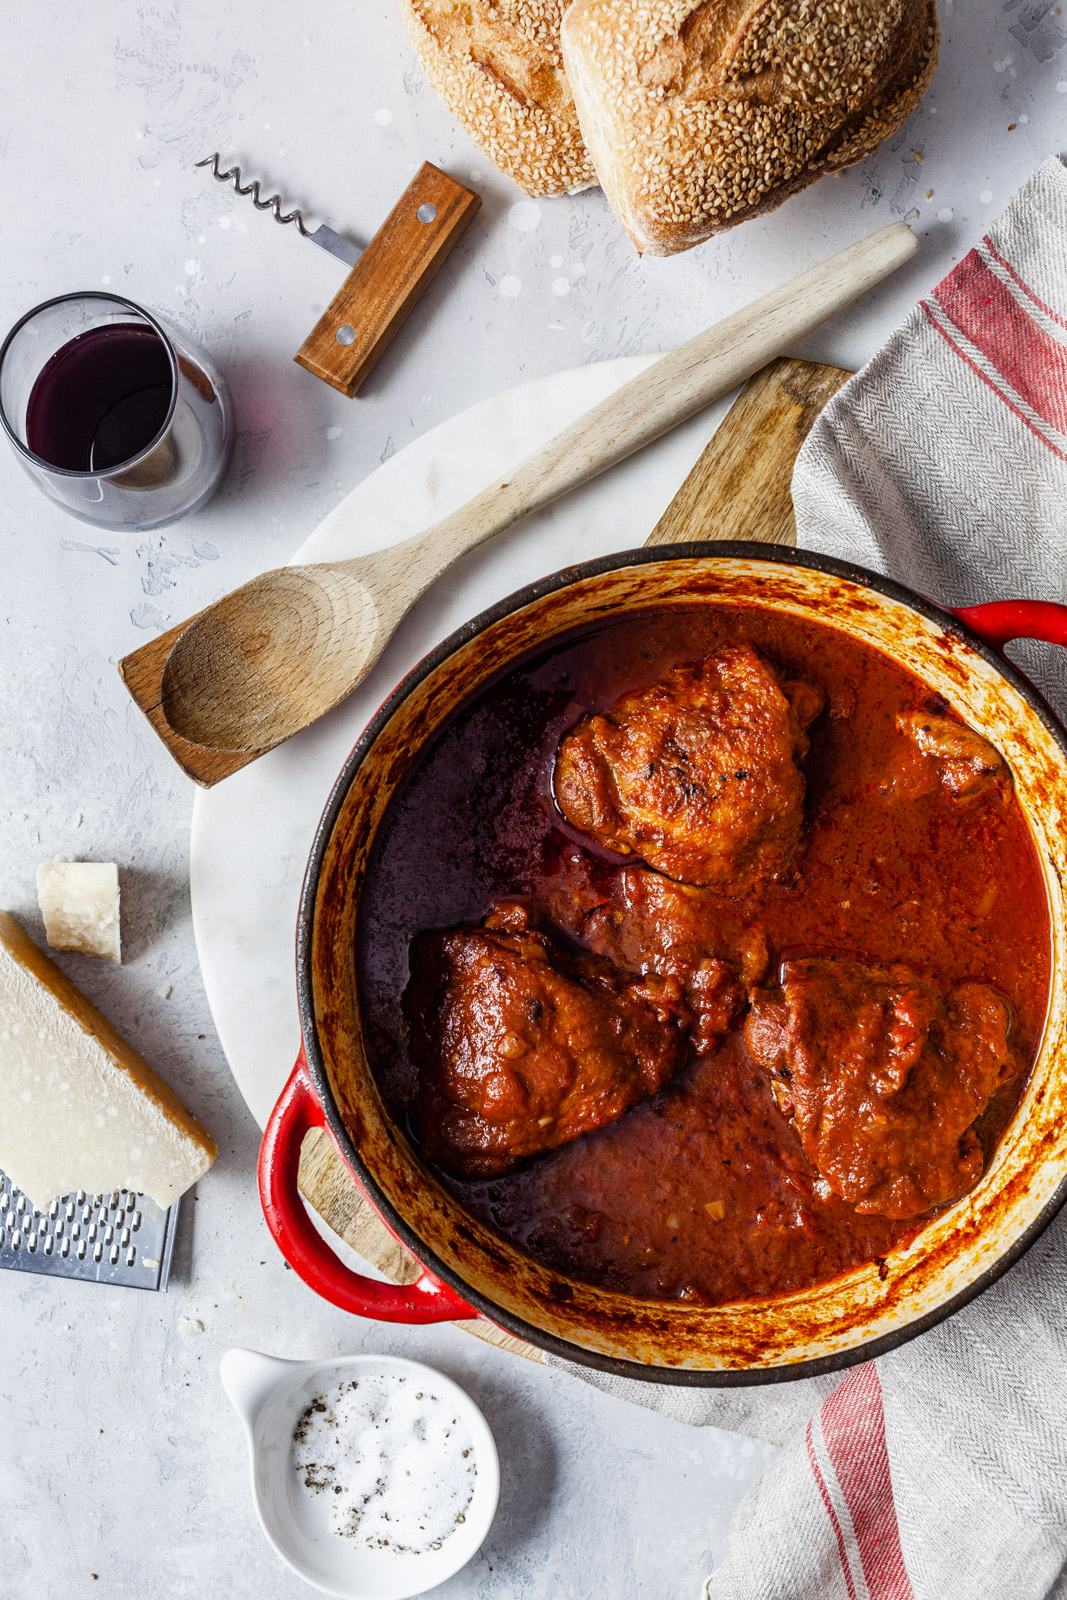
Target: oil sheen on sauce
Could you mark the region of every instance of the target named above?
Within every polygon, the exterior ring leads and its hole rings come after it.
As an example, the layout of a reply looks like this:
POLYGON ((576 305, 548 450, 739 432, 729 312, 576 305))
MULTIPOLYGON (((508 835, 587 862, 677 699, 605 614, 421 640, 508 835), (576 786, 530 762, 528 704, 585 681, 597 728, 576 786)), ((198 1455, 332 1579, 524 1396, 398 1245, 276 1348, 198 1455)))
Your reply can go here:
MULTIPOLYGON (((478 923, 502 895, 551 899, 566 883, 620 870, 561 823, 548 795, 552 756, 562 732, 588 712, 727 642, 752 642, 786 678, 802 677, 824 689, 828 708, 811 729, 805 840, 792 877, 743 900, 709 896, 708 947, 722 946, 754 923, 767 935, 774 969, 784 955, 841 954, 876 963, 902 962, 944 987, 974 979, 997 987, 1015 1010, 1015 1049, 1028 1070, 1040 1043, 1049 990, 1050 932, 1046 893, 1028 829, 1018 804, 962 804, 930 784, 924 760, 896 727, 897 713, 937 702, 926 685, 882 654, 838 631, 770 610, 708 603, 648 611, 564 638, 506 671, 459 709, 422 755, 383 819, 363 896, 356 954, 371 1065, 392 1114, 403 1126, 414 1080, 401 1005, 411 938, 420 930, 478 923)), ((614 1123, 500 1179, 468 1183, 441 1178, 467 1209, 556 1271, 640 1297, 718 1303, 774 1296, 831 1279, 912 1239, 926 1220, 861 1216, 837 1197, 820 1198, 813 1171, 736 1030, 713 1056, 690 1060, 664 1089, 614 1123)), ((977 1128, 988 1154, 1014 1112, 1026 1071, 998 1092, 977 1128)))

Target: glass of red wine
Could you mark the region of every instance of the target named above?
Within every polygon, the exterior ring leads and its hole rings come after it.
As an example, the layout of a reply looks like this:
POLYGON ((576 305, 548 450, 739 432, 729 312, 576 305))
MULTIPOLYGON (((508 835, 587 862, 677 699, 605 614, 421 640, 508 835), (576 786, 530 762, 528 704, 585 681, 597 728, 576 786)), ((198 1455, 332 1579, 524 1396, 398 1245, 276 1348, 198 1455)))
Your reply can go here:
POLYGON ((162 527, 200 508, 217 489, 231 461, 235 438, 234 410, 226 383, 206 356, 144 309, 115 294, 89 291, 47 301, 22 317, 0 347, 0 422, 27 472, 50 498, 81 520, 110 529, 144 530, 162 527))

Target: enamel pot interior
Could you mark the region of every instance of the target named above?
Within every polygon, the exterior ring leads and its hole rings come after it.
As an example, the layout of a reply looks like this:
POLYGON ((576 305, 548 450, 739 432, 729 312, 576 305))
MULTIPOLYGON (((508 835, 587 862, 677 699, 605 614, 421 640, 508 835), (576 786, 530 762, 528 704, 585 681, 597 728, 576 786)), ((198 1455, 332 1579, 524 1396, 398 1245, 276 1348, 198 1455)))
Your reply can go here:
POLYGON ((1064 962, 1067 861, 1067 761, 1064 734, 1025 679, 942 612, 882 578, 822 557, 752 545, 709 544, 632 552, 566 571, 502 603, 446 641, 394 691, 350 757, 324 815, 312 854, 301 910, 298 957, 302 1020, 310 1067, 338 1145, 388 1225, 428 1267, 498 1325, 546 1349, 633 1377, 702 1384, 768 1382, 829 1370, 883 1351, 937 1321, 1005 1270, 1050 1218, 1067 1192, 1067 989, 1064 962), (1051 912, 1054 977, 1042 1046, 1027 1091, 989 1169, 976 1189, 887 1259, 882 1277, 873 1262, 825 1285, 771 1300, 709 1307, 643 1300, 585 1285, 538 1264, 460 1209, 386 1112, 364 1054, 355 956, 358 910, 368 854, 391 796, 425 745, 459 704, 520 655, 579 625, 650 606, 709 602, 777 608, 848 632, 915 671, 1007 756, 1043 869, 1051 912))

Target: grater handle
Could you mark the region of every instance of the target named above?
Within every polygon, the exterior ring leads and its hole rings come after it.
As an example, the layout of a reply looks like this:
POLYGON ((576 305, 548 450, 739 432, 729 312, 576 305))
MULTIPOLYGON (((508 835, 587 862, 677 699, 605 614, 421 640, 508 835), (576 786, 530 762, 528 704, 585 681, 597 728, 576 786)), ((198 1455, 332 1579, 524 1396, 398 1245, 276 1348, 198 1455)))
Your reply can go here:
POLYGON ((347 1267, 315 1229, 299 1195, 298 1176, 301 1149, 305 1135, 312 1128, 327 1127, 324 1110, 310 1078, 303 1045, 297 1063, 269 1119, 260 1150, 258 1176, 262 1204, 268 1226, 285 1259, 309 1287, 331 1303, 350 1313, 383 1321, 416 1324, 472 1318, 479 1314, 457 1294, 427 1271, 413 1284, 402 1286, 376 1281, 347 1267))
POLYGON ((480 206, 481 197, 427 161, 420 170, 358 260, 346 280, 294 359, 302 366, 350 398, 354 395, 480 206))

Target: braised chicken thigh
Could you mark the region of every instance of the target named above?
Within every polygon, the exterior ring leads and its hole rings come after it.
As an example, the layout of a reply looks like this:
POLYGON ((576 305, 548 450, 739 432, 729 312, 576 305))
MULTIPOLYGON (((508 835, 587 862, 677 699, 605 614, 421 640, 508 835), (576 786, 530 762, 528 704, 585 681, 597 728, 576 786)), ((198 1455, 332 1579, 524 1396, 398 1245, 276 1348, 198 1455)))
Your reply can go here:
POLYGON ((422 934, 413 945, 410 982, 405 998, 412 1052, 419 1076, 411 1115, 425 1152, 449 1171, 466 1176, 492 1176, 604 1125, 653 1093, 677 1070, 686 1056, 685 1011, 679 983, 653 976, 634 980, 594 955, 571 957, 549 937, 532 929, 523 906, 504 902, 481 928, 422 934))
POLYGON ((661 679, 620 699, 605 712, 583 718, 561 743, 554 773, 554 796, 566 820, 611 850, 637 856, 673 879, 741 896, 785 874, 797 852, 803 821, 805 779, 800 764, 809 747, 805 728, 821 710, 822 693, 804 683, 787 692, 766 660, 749 644, 722 647, 704 659, 677 667, 661 679))
POLYGON ((998 1087, 1020 1069, 1009 1043, 1010 1019, 1007 1004, 992 988, 980 983, 962 983, 945 995, 902 966, 874 967, 850 959, 810 959, 785 963, 778 988, 754 991, 744 1036, 750 1054, 770 1078, 780 1109, 793 1120, 806 1155, 830 1189, 863 1212, 898 1218, 913 1217, 965 1194, 981 1176, 985 1156, 973 1125, 998 1087))

